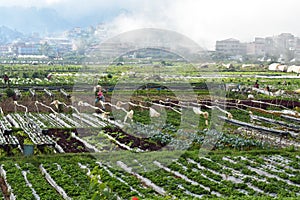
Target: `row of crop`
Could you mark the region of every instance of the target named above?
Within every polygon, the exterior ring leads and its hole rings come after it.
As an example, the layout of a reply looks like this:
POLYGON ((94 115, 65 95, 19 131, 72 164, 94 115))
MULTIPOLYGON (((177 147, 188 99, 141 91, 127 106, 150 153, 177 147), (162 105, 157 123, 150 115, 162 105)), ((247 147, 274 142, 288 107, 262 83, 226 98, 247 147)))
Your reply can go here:
MULTIPOLYGON (((238 175, 238 177, 242 179, 245 183, 250 182, 254 186, 258 188, 263 191, 267 194, 272 195, 282 195, 287 196, 288 194, 292 196, 299 195, 299 191, 300 187, 297 183, 292 183, 289 179, 281 178, 276 175, 272 174, 272 171, 266 172, 264 167, 261 165, 265 165, 262 163, 254 162, 250 162, 247 158, 243 161, 244 160, 239 160, 238 162, 234 161, 230 158, 217 158, 219 159, 214 158, 209 165, 210 167, 214 166, 218 163, 217 165, 220 170, 224 169, 224 165, 227 170, 229 170, 233 174, 238 175)), ((256 156, 254 159, 259 160, 256 156)))
POLYGON ((154 164, 160 169, 148 172, 140 173, 144 176, 147 177, 152 181, 162 187, 172 195, 176 196, 178 198, 183 198, 189 196, 196 198, 207 196, 207 195, 211 197, 216 196, 221 197, 219 196, 242 195, 250 195, 256 193, 252 191, 248 192, 243 189, 247 186, 244 184, 234 184, 229 181, 221 181, 221 176, 216 174, 210 173, 204 169, 198 169, 197 166, 189 165, 184 166, 183 164, 176 162, 171 163, 168 167, 154 160, 154 164), (234 192, 231 188, 235 188, 234 192), (159 183, 160 180, 163 183, 159 183), (161 179, 158 178, 161 176, 161 179))
MULTIPOLYGON (((162 132, 151 128, 146 127, 152 125, 143 125, 139 126, 138 123, 134 123, 132 127, 125 127, 126 131, 131 135, 141 135, 145 138, 150 136, 151 142, 154 142, 150 145, 152 149, 156 144, 158 149, 166 145, 171 148, 180 148, 185 149, 189 147, 192 142, 194 142, 199 145, 211 133, 208 132, 203 135, 198 136, 197 134, 186 134, 184 130, 179 130, 174 127, 172 131, 168 131, 164 126, 162 132), (176 141, 176 137, 185 138, 189 138, 184 143, 181 141, 176 141), (172 136, 175 136, 173 139, 172 136)), ((63 114, 44 114, 40 113, 32 114, 31 112, 30 117, 36 126, 34 127, 38 126, 42 129, 52 127, 58 128, 62 128, 95 127, 103 127, 107 125, 99 116, 86 114, 83 113, 79 114, 74 113, 70 116, 63 114)), ((263 148, 269 145, 266 145, 262 142, 242 138, 223 134, 219 134, 221 137, 217 136, 218 141, 215 146, 217 148, 226 148, 245 149, 255 147, 263 148)), ((7 116, 12 122, 13 126, 17 128, 21 126, 23 123, 19 124, 18 120, 14 120, 11 118, 21 118, 16 114, 11 114, 7 116)), ((132 142, 130 137, 125 142, 125 144, 130 147, 132 142)), ((119 140, 125 140, 124 135, 113 137, 119 140)))
POLYGON ((46 170, 56 183, 58 185, 65 191, 68 197, 72 198, 76 198, 91 199, 92 193, 90 193, 88 189, 89 185, 89 180, 86 174, 79 167, 76 163, 72 164, 62 163, 52 163, 54 164, 46 163, 48 164, 43 164, 44 169, 46 170))
MULTIPOLYGON (((1 134, 1 128, 0 131, 0 139, 3 139, 3 145, 8 145, 8 144, 17 146, 19 143, 18 139, 21 139, 21 147, 23 147, 24 140, 27 138, 27 142, 30 141, 35 145, 52 146, 56 148, 60 152, 77 152, 98 151, 97 149, 81 138, 71 133, 69 129, 76 130, 75 128, 90 128, 92 122, 94 128, 106 126, 106 123, 100 118, 96 116, 86 114, 76 115, 78 114, 72 116, 61 113, 57 114, 33 113, 11 113, 0 120, 8 124, 10 128, 23 129, 26 134, 21 136, 23 138, 15 138, 13 131, 9 129, 6 134, 1 134)), ((113 146, 117 147, 124 145, 112 137, 104 135, 107 141, 106 144, 110 146, 104 149, 111 150, 113 146)), ((94 144, 99 145, 106 142, 91 136, 90 141, 95 141, 94 144)), ((94 130, 93 134, 98 134, 98 131, 94 130)))
POLYGON ((30 86, 34 85, 36 86, 61 85, 70 85, 74 84, 74 77, 70 76, 54 76, 56 77, 52 77, 52 79, 44 78, 10 78, 10 84, 14 85, 23 86, 29 85, 30 86))
POLYGON ((115 162, 111 154, 100 156, 100 160, 88 156, 84 157, 77 156, 42 159, 38 161, 5 161, 2 167, 6 170, 6 178, 11 187, 11 192, 19 199, 63 199, 62 195, 58 192, 58 188, 65 193, 66 198, 79 199, 90 199, 95 192, 89 187, 91 177, 95 177, 100 184, 105 183, 119 198, 126 199, 136 196, 143 198, 155 199, 160 197, 165 198, 188 199, 196 199, 208 197, 229 197, 256 196, 289 197, 298 198, 300 189, 299 184, 282 176, 282 177, 273 170, 266 170, 267 163, 275 169, 290 170, 294 173, 292 175, 290 171, 286 172, 294 177, 299 175, 299 158, 295 156, 270 157, 265 155, 259 156, 250 156, 248 155, 238 156, 222 155, 201 157, 196 153, 192 152, 183 155, 177 159, 166 163, 157 161, 148 156, 140 156, 136 159, 132 156, 127 157, 123 153, 122 160, 115 162), (42 167, 53 181, 52 186, 46 181, 45 176, 41 172, 42 167), (135 165, 141 169, 138 171, 130 166, 135 165), (265 163, 266 159, 275 161, 265 163), (292 168, 288 164, 290 163, 294 163, 292 168), (109 160, 105 160, 105 156, 108 156, 109 160))
MULTIPOLYGON (((1 121, 2 122, 8 123, 9 131, 11 132, 11 128, 13 127, 18 129, 22 129, 31 136, 33 141, 36 141, 37 144, 51 144, 51 140, 45 136, 40 134, 43 130, 51 128, 63 129, 76 128, 87 127, 88 129, 88 124, 83 122, 92 117, 86 114, 79 117, 77 114, 78 119, 71 117, 73 116, 68 116, 64 114, 60 114, 54 115, 55 114, 33 113, 22 114, 20 113, 13 113, 6 116, 2 118, 1 121)), ((99 120, 97 126, 101 127, 105 124, 99 120)), ((3 131, 5 129, 1 126, 3 131)))
POLYGON ((122 171, 118 171, 110 167, 105 165, 100 162, 98 162, 96 168, 92 169, 92 174, 95 176, 99 176, 101 181, 107 183, 108 187, 119 196, 125 199, 127 199, 133 196, 148 197, 154 196, 156 195, 154 190, 150 188, 147 188, 141 184, 141 182, 135 177, 122 171))
MULTIPOLYGON (((190 133, 170 125, 166 125, 160 129, 151 125, 145 125, 137 123, 132 124, 121 129, 113 126, 104 126, 108 123, 103 121, 103 119, 97 116, 85 114, 70 116, 63 114, 57 114, 29 113, 27 117, 25 114, 16 113, 7 115, 8 120, 15 128, 23 128, 31 140, 36 144, 44 144, 57 146, 54 141, 55 135, 51 135, 52 139, 42 133, 42 129, 46 129, 53 127, 64 129, 67 128, 78 128, 78 126, 87 128, 92 127, 96 128, 98 127, 103 129, 103 131, 95 131, 92 135, 80 137, 98 147, 99 150, 108 150, 115 149, 119 147, 131 150, 134 149, 148 150, 152 151, 161 149, 165 147, 169 149, 178 149, 197 148, 202 145, 203 141, 207 141, 208 138, 217 140, 214 148, 221 149, 225 148, 246 149, 259 147, 264 149, 267 145, 262 142, 242 138, 226 134, 211 131, 190 133), (185 138, 184 142, 183 140, 176 138, 185 138), (31 123, 23 123, 27 121, 31 123)), ((72 138, 70 134, 63 138, 63 142, 71 143, 72 138)), ((67 149, 68 147, 63 148, 67 149)))
POLYGON ((0 128, 0 146, 8 145, 15 146, 15 147, 19 145, 19 142, 16 137, 8 134, 4 134, 0 128))
POLYGON ((23 129, 26 134, 28 134, 29 137, 34 144, 39 145, 54 145, 54 141, 49 137, 42 134, 42 131, 38 125, 25 115, 21 115, 17 113, 13 115, 8 115, 10 116, 9 120, 11 120, 13 124, 17 124, 19 128, 23 129))
MULTIPOLYGON (((165 165, 166 164, 159 165, 155 160, 150 166, 148 161, 152 159, 148 157, 147 158, 139 157, 139 166, 136 164, 138 171, 142 171, 141 175, 148 178, 159 186, 163 187, 169 193, 168 187, 173 183, 172 176, 191 185, 205 186, 199 188, 200 192, 205 187, 209 188, 210 193, 211 191, 217 192, 223 196, 244 196, 253 195, 287 197, 298 197, 299 195, 300 187, 295 180, 291 179, 291 180, 281 177, 277 174, 272 174, 271 172, 261 173, 264 169, 262 165, 249 166, 249 164, 236 162, 234 160, 239 157, 223 157, 201 158, 196 154, 192 155, 184 156, 176 161, 165 165), (156 164, 159 169, 157 170, 152 166, 156 164), (163 182, 160 186, 159 181, 163 182), (166 182, 163 181, 166 176, 166 182)), ((289 168, 296 171, 293 177, 297 176, 300 171, 295 168, 289 168)), ((190 194, 194 192, 198 193, 191 188, 189 188, 188 193, 190 194)), ((254 157, 253 160, 260 159, 260 157, 254 157)), ((132 164, 129 159, 127 163, 132 164)), ((184 193, 182 189, 180 193, 184 193)), ((179 194, 172 194, 176 196, 179 194)))
MULTIPOLYGON (((233 121, 232 117, 239 119, 241 114, 237 114, 242 111, 246 113, 245 115, 247 119, 246 122, 250 121, 250 112, 239 107, 239 103, 227 103, 235 108, 238 112, 234 112, 234 117, 231 114, 232 109, 228 111, 224 110, 225 102, 222 106, 222 101, 220 104, 212 102, 191 103, 176 103, 159 101, 159 103, 151 103, 157 107, 169 108, 166 111, 166 125, 159 121, 157 123, 155 118, 149 117, 149 113, 146 106, 123 102, 122 104, 129 104, 132 109, 134 109, 134 114, 133 118, 135 122, 129 125, 130 126, 125 125, 124 129, 128 130, 130 134, 136 135, 141 135, 144 137, 152 137, 156 140, 162 141, 169 146, 173 143, 174 135, 175 137, 186 132, 179 129, 181 117, 179 113, 178 113, 171 109, 187 109, 192 108, 200 113, 208 112, 210 116, 212 110, 217 110, 226 114, 227 114, 227 117, 220 116, 224 120, 230 123, 233 122, 238 122, 238 126, 243 126, 247 128, 259 130, 263 129, 265 131, 277 133, 286 135, 290 133, 286 131, 264 127, 260 127, 255 124, 246 123, 238 120, 233 121), (170 125, 173 126, 172 131, 167 131, 165 127, 170 125), (137 105, 141 107, 141 109, 136 109, 137 105), (200 110, 203 106, 205 110, 200 110), (152 127, 156 125, 158 127, 152 127)), ((214 138, 215 148, 218 149, 231 148, 244 150, 248 150, 254 148, 268 148, 272 145, 277 145, 271 140, 258 140, 254 135, 252 138, 246 137, 242 134, 233 136, 231 133, 237 128, 227 130, 228 124, 226 122, 224 130, 227 134, 219 133, 216 134, 211 131, 205 132, 200 137, 196 134, 186 133, 187 138, 192 138, 185 141, 192 143, 196 140, 197 147, 203 143, 201 142, 207 138, 214 138), (212 134, 212 137, 207 136, 212 134)), ((200 130, 205 128, 204 121, 206 120, 201 116, 188 121, 193 121, 190 126, 197 120, 197 125, 199 125, 200 130)), ((183 145, 183 142, 177 143, 174 141, 174 146, 179 147, 178 144, 183 145)), ((161 116, 157 118, 161 121, 161 116)), ((196 113, 190 113, 194 116, 196 113)), ((211 120, 209 115, 208 119, 211 120)), ((215 120, 219 121, 221 120, 217 119, 215 120)), ((281 122, 285 124, 287 122, 281 122)))
POLYGON ((55 182, 67 195, 69 197, 73 199, 90 199, 96 191, 90 190, 90 176, 98 177, 100 183, 105 182, 110 189, 120 197, 123 199, 127 199, 133 196, 141 196, 150 197, 153 195, 155 195, 153 190, 149 189, 143 187, 139 181, 134 177, 129 174, 125 174, 124 172, 119 172, 108 166, 98 164, 99 163, 82 160, 79 162, 68 162, 46 163, 43 164, 43 168, 48 172, 51 177, 55 182))
POLYGON ((67 197, 60 194, 58 188, 62 188, 66 191, 68 195, 74 199, 90 199, 93 194, 93 191, 89 191, 89 179, 86 175, 85 172, 78 167, 77 163, 65 163, 67 162, 54 163, 46 161, 42 163, 38 164, 18 162, 19 163, 11 162, 5 162, 4 167, 6 173, 7 183, 11 185, 11 189, 9 192, 13 193, 16 199, 62 199, 67 197), (49 177, 55 181, 53 182, 49 182, 49 177))
MULTIPOLYGON (((261 122, 262 121, 267 122, 262 124, 269 129, 271 124, 273 129, 275 123, 277 127, 273 130, 268 131, 270 132, 274 132, 277 130, 282 129, 282 127, 288 128, 294 131, 285 132, 296 138, 299 127, 296 125, 290 124, 290 118, 283 117, 287 114, 294 115, 297 117, 297 113, 294 111, 280 104, 282 102, 264 101, 251 100, 243 101, 221 101, 213 102, 209 100, 205 100, 198 103, 191 103, 187 104, 188 106, 184 105, 180 102, 178 103, 158 101, 160 102, 160 106, 170 105, 177 108, 189 108, 190 105, 211 110, 215 110, 217 109, 227 114, 229 119, 236 119, 238 120, 243 119, 243 123, 248 123, 251 117, 261 122), (284 120, 276 120, 277 117, 273 115, 280 115, 284 120), (254 113, 261 116, 256 116, 252 115, 253 111, 254 113), (222 110, 226 107, 228 111, 222 110), (271 119, 267 117, 270 115, 271 119)), ((284 103, 290 107, 292 103, 284 103)), ((295 123, 298 121, 295 119, 291 122, 295 123)), ((285 131, 276 131, 280 133, 285 131)))
MULTIPOLYGON (((90 199, 94 192, 89 190, 89 180, 85 171, 80 168, 79 164, 73 163, 64 163, 60 162, 58 163, 44 163, 42 166, 49 174, 54 181, 57 187, 66 192, 67 196, 73 199, 90 199)), ((133 196, 138 196, 152 198, 150 197, 160 196, 151 188, 143 186, 138 178, 122 171, 118 171, 108 166, 98 164, 98 167, 94 168, 96 166, 94 162, 86 164, 91 168, 93 168, 92 174, 99 177, 102 182, 106 182, 108 186, 122 198, 127 199, 133 196)), ((42 194, 38 187, 37 189, 38 180, 27 179, 35 184, 27 185, 21 170, 27 169, 28 175, 35 171, 36 167, 26 165, 24 169, 18 168, 16 164, 11 163, 10 165, 6 163, 8 178, 8 183, 14 181, 12 185, 13 190, 12 190, 18 199, 48 199, 54 198, 56 199, 61 198, 59 194, 48 188, 47 191, 52 191, 51 195, 47 194, 42 198, 42 194)), ((195 194, 191 192, 187 188, 191 189, 200 196, 202 196, 201 191, 195 186, 191 186, 183 181, 179 180, 173 183, 174 185, 169 187, 170 195, 174 196, 172 189, 176 188, 183 193, 177 192, 177 197, 195 197, 195 194), (178 186, 176 183, 182 183, 178 186)), ((48 186, 44 179, 41 181, 48 186)), ((174 176, 174 182, 176 179, 174 176)))
MULTIPOLYGON (((74 114, 74 117, 61 113, 57 114, 33 113, 22 114, 20 113, 12 113, 5 116, 5 117, 1 119, 1 127, 7 127, 8 131, 11 127, 17 128, 21 128, 21 126, 24 126, 24 122, 31 121, 35 126, 39 126, 41 129, 54 128, 71 128, 90 127, 89 121, 92 117, 90 115, 84 114, 83 116, 83 114, 79 116, 74 114), (2 126, 2 124, 6 124, 6 126, 2 126)), ((106 124, 100 121, 95 125, 96 124, 92 124, 97 127, 101 127, 106 124)))
MULTIPOLYGON (((250 188, 248 188, 246 184, 236 179, 238 181, 234 181, 222 180, 215 180, 216 178, 219 179, 219 177, 224 174, 218 174, 208 173, 209 171, 204 168, 199 168, 198 164, 192 163, 187 166, 175 163, 173 163, 168 167, 171 169, 178 172, 199 183, 205 186, 210 188, 210 189, 219 193, 223 196, 228 196, 233 195, 235 196, 252 195, 256 193, 250 188), (234 191, 231 190, 231 188, 234 188, 234 191), (186 170, 184 166, 188 168, 186 170)), ((233 180, 235 179, 230 179, 233 180)))
MULTIPOLYGON (((42 129, 47 129, 50 127, 49 124, 53 126, 65 129, 65 127, 54 119, 52 118, 53 116, 40 113, 40 114, 27 113, 23 114, 19 113, 12 113, 14 114, 9 114, 1 119, 1 121, 7 120, 10 128, 14 127, 15 128, 23 130, 21 136, 18 132, 10 130, 2 134, 2 130, 0 128, 0 138, 3 144, 4 145, 8 145, 14 147, 21 145, 20 151, 22 152, 24 141, 26 141, 26 144, 33 144, 37 147, 36 150, 42 150, 43 153, 46 148, 54 147, 60 152, 77 152, 78 149, 79 153, 85 149, 84 145, 78 143, 78 141, 72 137, 70 133, 66 134, 56 135, 58 134, 45 134, 45 131, 47 132, 49 131, 42 129), (60 146, 61 142, 67 143, 62 147, 60 146), (55 141, 58 139, 60 144, 55 141), (42 120, 48 121, 46 123, 42 120), (49 126, 48 128, 45 124, 49 126)), ((7 149, 6 152, 11 152, 11 149, 7 149)))
POLYGON ((42 176, 42 174, 38 171, 36 167, 31 164, 27 163, 23 163, 20 167, 17 163, 7 162, 4 166, 6 173, 7 182, 11 185, 11 191, 17 199, 26 199, 30 200, 35 199, 61 199, 56 194, 54 190, 46 181, 42 176))
POLYGON ((263 157, 263 161, 260 159, 242 159, 242 162, 244 162, 248 163, 248 166, 259 169, 260 170, 265 172, 266 175, 267 173, 269 177, 272 177, 284 182, 287 184, 300 187, 300 172, 299 170, 300 166, 298 162, 293 162, 283 165, 279 165, 278 163, 270 162, 271 161, 263 157), (287 165, 288 167, 285 166, 287 165))
POLYGON ((107 136, 103 131, 93 131, 92 133, 88 133, 79 131, 80 138, 81 138, 89 144, 93 145, 96 149, 103 152, 110 151, 115 151, 120 150, 120 147, 110 139, 107 136))

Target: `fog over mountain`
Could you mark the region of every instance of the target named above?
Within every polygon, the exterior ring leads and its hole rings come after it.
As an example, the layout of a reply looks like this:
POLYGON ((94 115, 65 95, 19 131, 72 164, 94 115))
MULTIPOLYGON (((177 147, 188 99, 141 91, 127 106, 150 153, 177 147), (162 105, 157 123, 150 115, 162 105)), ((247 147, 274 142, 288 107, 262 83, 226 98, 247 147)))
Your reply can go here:
POLYGON ((5 44, 10 43, 15 40, 19 39, 23 37, 23 34, 15 30, 13 30, 5 26, 1 26, 0 29, 0 44, 5 44))
POLYGON ((47 8, 25 7, 15 6, 13 7, 0 7, 0 26, 5 26, 10 28, 10 29, 19 31, 25 33, 29 34, 33 32, 44 33, 48 33, 64 31, 77 26, 86 27, 91 25, 95 25, 99 23, 111 20, 116 16, 127 11, 122 10, 102 12, 89 13, 82 17, 76 18, 76 13, 74 13, 75 17, 70 17, 66 16, 62 13, 53 8, 47 8))
POLYGON ((71 26, 66 20, 59 16, 59 14, 53 9, 43 8, 39 9, 35 8, 13 7, 0 7, 1 12, 0 13, 0 24, 25 33, 37 32, 54 31, 65 28, 71 26))

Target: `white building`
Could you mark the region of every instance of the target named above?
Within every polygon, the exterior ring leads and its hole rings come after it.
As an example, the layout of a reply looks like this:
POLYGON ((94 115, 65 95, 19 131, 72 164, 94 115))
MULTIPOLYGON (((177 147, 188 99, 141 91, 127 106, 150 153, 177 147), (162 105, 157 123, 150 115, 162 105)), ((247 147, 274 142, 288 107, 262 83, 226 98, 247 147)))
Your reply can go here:
POLYGON ((219 41, 216 42, 216 52, 228 55, 240 55, 241 53, 241 46, 240 41, 232 38, 228 39, 219 41))

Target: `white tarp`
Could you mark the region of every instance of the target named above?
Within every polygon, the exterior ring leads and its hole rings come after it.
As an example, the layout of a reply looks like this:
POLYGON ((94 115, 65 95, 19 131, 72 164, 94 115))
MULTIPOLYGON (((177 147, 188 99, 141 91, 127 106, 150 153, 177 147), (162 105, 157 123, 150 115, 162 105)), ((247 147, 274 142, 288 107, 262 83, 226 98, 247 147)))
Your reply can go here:
POLYGON ((279 71, 286 72, 288 68, 288 66, 286 65, 280 65, 276 67, 278 68, 277 71, 279 71))
POLYGON ((300 66, 292 65, 293 66, 289 66, 287 70, 287 72, 289 72, 300 73, 300 66))
POLYGON ((278 66, 281 64, 277 63, 273 63, 271 64, 270 64, 268 69, 271 71, 277 71, 278 70, 278 66))

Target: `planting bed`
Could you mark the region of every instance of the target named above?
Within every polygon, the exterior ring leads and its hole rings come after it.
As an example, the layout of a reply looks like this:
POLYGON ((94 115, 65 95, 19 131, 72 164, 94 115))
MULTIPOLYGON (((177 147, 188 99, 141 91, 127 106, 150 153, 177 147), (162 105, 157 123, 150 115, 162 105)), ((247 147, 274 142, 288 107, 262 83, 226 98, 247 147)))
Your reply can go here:
POLYGON ((44 131, 45 134, 56 140, 57 144, 63 148, 64 152, 69 153, 70 153, 89 152, 93 150, 87 148, 84 144, 76 139, 77 138, 72 137, 71 131, 60 129, 49 129, 46 131, 44 131))
MULTIPOLYGON (((197 151, 189 151, 169 164, 154 160, 155 154, 147 154, 142 157, 128 153, 116 154, 107 162, 107 154, 97 154, 98 159, 85 155, 71 156, 41 157, 37 160, 23 159, 17 161, 13 159, 1 160, 2 177, 6 179, 0 179, 0 185, 4 196, 9 194, 21 199, 90 199, 93 193, 90 186, 90 178, 97 179, 98 184, 105 183, 119 198, 126 199, 137 196, 143 199, 162 199, 171 198, 180 199, 189 197, 195 199, 207 197, 219 197, 217 198, 254 196, 269 197, 287 197, 300 198, 300 171, 299 158, 296 153, 280 152, 276 155, 259 154, 255 155, 234 153, 227 155, 220 153, 200 158, 197 151), (291 162, 291 167, 285 164, 291 162)), ((167 152, 163 155, 167 156, 167 152)))

